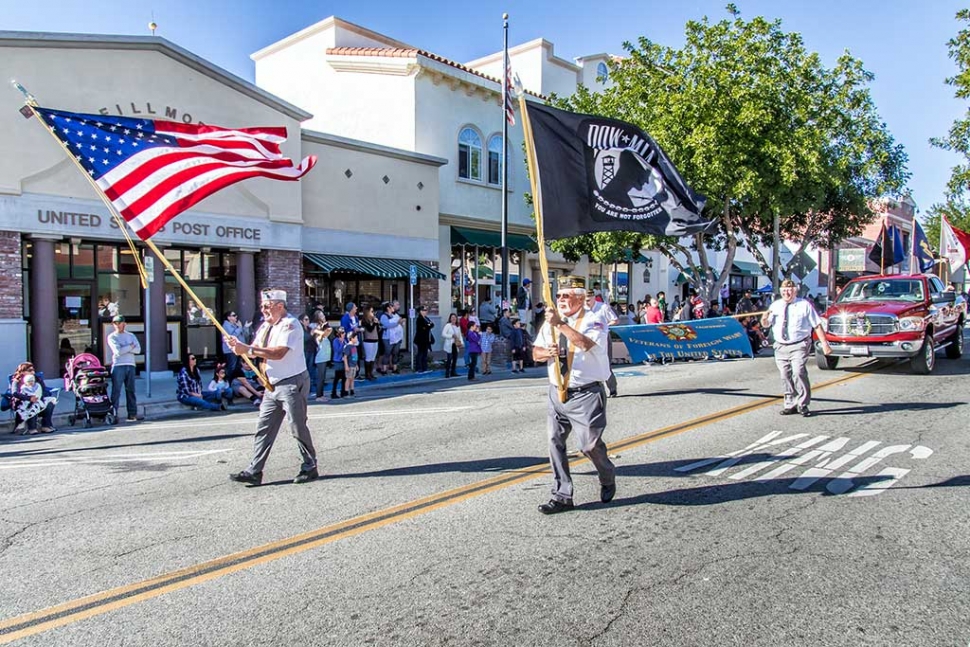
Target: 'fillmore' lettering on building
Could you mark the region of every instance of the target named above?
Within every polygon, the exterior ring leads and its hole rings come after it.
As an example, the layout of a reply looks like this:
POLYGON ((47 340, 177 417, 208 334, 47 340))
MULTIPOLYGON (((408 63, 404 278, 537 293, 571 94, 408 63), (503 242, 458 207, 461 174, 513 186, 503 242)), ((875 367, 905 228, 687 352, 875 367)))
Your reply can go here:
MULTIPOLYGON (((187 219, 181 220, 177 219, 160 229, 158 233, 164 233, 169 226, 173 233, 188 236, 208 237, 213 229, 215 237, 219 239, 257 241, 261 241, 262 233, 261 228, 223 225, 213 225, 195 222, 187 219)), ((51 225, 81 227, 99 230, 106 219, 100 215, 96 214, 37 209, 37 219, 39 223, 51 225)), ((118 229, 118 222, 113 218, 108 218, 107 222, 111 229, 118 229)))
MULTIPOLYGON (((142 118, 151 118, 162 114, 160 106, 157 108, 150 102, 141 103, 129 102, 125 104, 117 103, 112 107, 103 107, 99 109, 99 113, 103 115, 107 115, 115 113, 121 116, 142 116, 142 118)), ((178 109, 170 106, 165 106, 163 112, 165 120, 180 121, 187 124, 193 122, 193 118, 191 114, 184 111, 180 114, 178 109)), ((198 124, 203 125, 201 121, 198 124)))

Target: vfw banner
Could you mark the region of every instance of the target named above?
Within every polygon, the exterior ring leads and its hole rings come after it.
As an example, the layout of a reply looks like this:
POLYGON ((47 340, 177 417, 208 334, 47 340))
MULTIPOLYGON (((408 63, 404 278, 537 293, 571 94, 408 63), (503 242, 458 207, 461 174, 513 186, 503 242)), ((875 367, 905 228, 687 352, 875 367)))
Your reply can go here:
POLYGON ((703 358, 715 353, 730 357, 754 356, 746 331, 737 319, 730 317, 713 318, 661 324, 618 326, 609 328, 618 335, 627 347, 632 363, 639 363, 661 359, 690 359, 703 358))

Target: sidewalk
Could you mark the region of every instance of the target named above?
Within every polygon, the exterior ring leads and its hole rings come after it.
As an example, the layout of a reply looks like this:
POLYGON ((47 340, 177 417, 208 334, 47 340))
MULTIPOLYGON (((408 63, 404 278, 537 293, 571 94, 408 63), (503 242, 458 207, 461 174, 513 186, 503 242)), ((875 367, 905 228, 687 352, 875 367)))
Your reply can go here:
MULTIPOLYGON (((190 409, 176 400, 176 377, 172 375, 151 380, 151 397, 148 396, 149 383, 144 375, 139 375, 135 381, 138 416, 151 420, 176 415, 182 412, 191 413, 190 409)), ((467 370, 459 367, 459 377, 446 379, 442 368, 422 373, 405 372, 398 375, 378 376, 377 381, 356 380, 355 391, 361 395, 410 383, 424 383, 443 382, 459 385, 467 382, 467 370)), ((53 417, 54 426, 61 431, 72 429, 68 417, 74 413, 75 401, 74 394, 62 390, 53 417)), ((491 381, 514 376, 509 368, 493 365, 492 376, 476 376, 476 380, 491 381)), ((5 411, 0 419, 0 435, 13 432, 13 414, 5 411)), ((233 412, 258 411, 249 401, 239 400, 228 409, 233 412)), ((526 375, 544 375, 544 368, 531 368, 526 375)), ((121 425, 125 424, 124 398, 122 397, 121 425)), ((310 406, 325 405, 330 403, 311 401, 310 406)), ((83 429, 83 420, 75 423, 74 428, 83 429)), ((94 426, 104 426, 100 420, 92 420, 94 426)), ((332 370, 327 376, 332 381, 332 370)), ((329 386, 325 391, 325 395, 329 395, 329 386)))

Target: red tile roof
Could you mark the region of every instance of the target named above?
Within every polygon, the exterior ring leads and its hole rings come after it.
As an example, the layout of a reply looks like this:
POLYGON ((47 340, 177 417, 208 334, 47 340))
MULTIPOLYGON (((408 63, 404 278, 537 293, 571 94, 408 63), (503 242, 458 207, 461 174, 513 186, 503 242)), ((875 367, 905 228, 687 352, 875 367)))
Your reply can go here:
MULTIPOLYGON (((480 77, 498 84, 500 92, 503 79, 493 77, 454 61, 422 49, 406 48, 351 47, 336 47, 326 49, 326 55, 367 56, 401 58, 411 58, 419 55, 480 77)), ((540 98, 545 98, 533 92, 525 89, 525 93, 540 98)))

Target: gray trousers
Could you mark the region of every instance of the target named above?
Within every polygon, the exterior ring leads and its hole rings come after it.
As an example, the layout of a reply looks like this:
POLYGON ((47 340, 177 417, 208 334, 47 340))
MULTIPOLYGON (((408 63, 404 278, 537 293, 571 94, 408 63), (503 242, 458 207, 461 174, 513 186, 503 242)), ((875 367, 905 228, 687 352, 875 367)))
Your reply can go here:
POLYGON ((266 391, 262 397, 254 442, 254 456, 250 465, 246 471, 253 473, 262 472, 285 416, 290 428, 291 434, 297 441, 302 459, 302 470, 306 471, 316 468, 316 457, 310 433, 307 424, 307 399, 310 382, 308 373, 305 371, 295 376, 284 379, 275 384, 273 392, 266 391))
POLYGON ((597 471, 601 485, 613 485, 615 481, 615 466, 609 459, 607 449, 602 437, 606 424, 605 391, 599 382, 593 389, 570 394, 566 403, 560 402, 558 388, 550 384, 548 394, 548 427, 550 462, 554 479, 551 498, 561 501, 573 501, 573 486, 567 456, 566 441, 571 431, 575 430, 577 443, 581 452, 591 461, 597 471))
POLYGON ((807 368, 811 339, 809 338, 801 342, 790 344, 774 343, 774 359, 780 373, 784 390, 784 407, 788 409, 808 407, 811 400, 811 388, 807 368))

